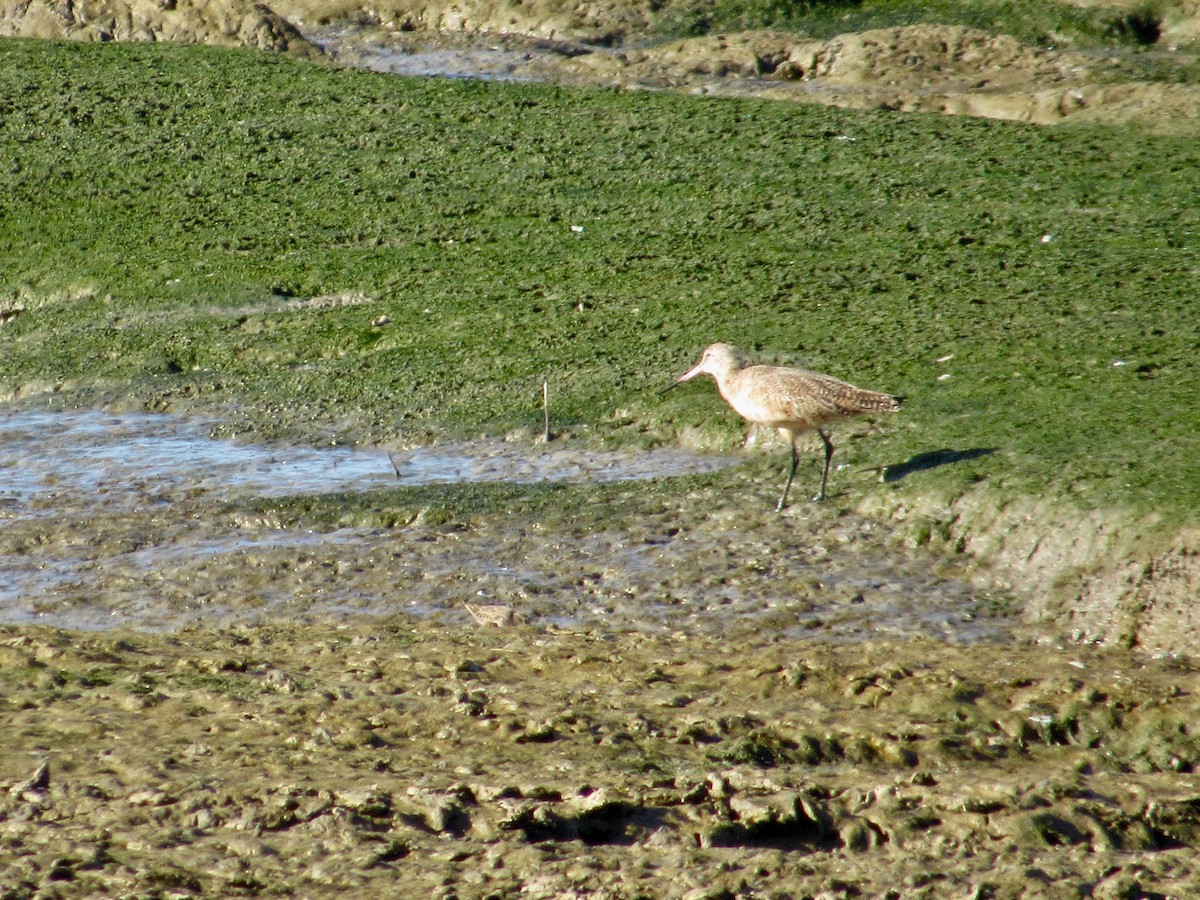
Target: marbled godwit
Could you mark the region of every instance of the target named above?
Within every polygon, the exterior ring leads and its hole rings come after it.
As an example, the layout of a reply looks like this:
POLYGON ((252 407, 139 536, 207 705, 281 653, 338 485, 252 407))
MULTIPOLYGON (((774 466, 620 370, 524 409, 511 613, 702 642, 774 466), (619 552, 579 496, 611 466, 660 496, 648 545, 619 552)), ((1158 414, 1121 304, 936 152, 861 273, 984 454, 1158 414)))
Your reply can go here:
POLYGON ((663 391, 667 391, 701 374, 712 374, 721 395, 738 414, 750 422, 773 427, 791 446, 791 467, 776 510, 783 510, 798 464, 796 440, 803 432, 816 429, 824 444, 825 458, 820 490, 813 500, 823 501, 834 447, 826 427, 834 422, 871 412, 899 410, 903 398, 862 389, 828 375, 794 368, 758 365, 748 366, 741 352, 728 344, 716 343, 707 348, 696 365, 663 391))

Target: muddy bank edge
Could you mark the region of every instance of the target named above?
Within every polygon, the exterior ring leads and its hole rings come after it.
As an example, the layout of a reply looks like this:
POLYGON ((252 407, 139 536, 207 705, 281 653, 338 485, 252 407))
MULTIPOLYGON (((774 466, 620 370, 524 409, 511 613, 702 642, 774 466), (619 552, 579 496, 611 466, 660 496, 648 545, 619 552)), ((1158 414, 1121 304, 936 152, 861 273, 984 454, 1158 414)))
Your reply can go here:
POLYGON ((1025 621, 1048 631, 1046 638, 1134 649, 1155 654, 1192 654, 1200 643, 1200 615, 1193 602, 1200 593, 1200 530, 1193 525, 1167 527, 1153 519, 1114 509, 1083 511, 1046 499, 1032 497, 1002 498, 984 485, 953 498, 929 496, 901 500, 880 494, 866 498, 858 509, 864 514, 892 521, 904 542, 964 553, 979 563, 979 581, 1013 590, 1023 598, 1025 621))

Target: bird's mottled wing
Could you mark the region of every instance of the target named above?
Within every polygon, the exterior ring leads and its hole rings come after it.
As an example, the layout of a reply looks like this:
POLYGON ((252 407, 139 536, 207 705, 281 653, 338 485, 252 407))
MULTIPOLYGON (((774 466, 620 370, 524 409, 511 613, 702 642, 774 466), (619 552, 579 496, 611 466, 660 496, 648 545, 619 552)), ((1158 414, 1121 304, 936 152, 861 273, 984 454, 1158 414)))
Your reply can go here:
POLYGON ((862 389, 834 377, 812 371, 779 369, 781 383, 786 383, 786 393, 790 406, 789 413, 811 422, 813 426, 871 412, 896 410, 900 407, 895 398, 883 393, 862 389))

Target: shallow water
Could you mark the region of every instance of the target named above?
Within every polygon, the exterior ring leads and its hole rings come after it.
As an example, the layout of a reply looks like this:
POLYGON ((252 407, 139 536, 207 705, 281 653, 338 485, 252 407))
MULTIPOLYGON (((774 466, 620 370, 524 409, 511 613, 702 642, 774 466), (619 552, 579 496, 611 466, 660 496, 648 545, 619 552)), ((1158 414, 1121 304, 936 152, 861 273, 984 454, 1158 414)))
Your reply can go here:
POLYGON ((351 27, 312 29, 305 36, 334 59, 358 68, 405 76, 434 77, 499 81, 523 81, 548 80, 551 72, 545 68, 556 56, 569 55, 573 52, 568 46, 528 39, 454 40, 447 46, 435 46, 426 37, 418 42, 403 35, 351 27))
POLYGON ((731 458, 666 449, 627 453, 535 447, 501 442, 451 443, 391 453, 380 449, 262 445, 211 438, 206 422, 161 415, 130 413, 32 411, 0 412, 0 507, 15 515, 53 515, 58 502, 71 495, 98 505, 131 508, 167 501, 172 495, 207 493, 220 498, 371 490, 423 484, 504 481, 520 483, 581 480, 611 481, 647 479, 713 471, 731 464, 731 458))
MULTIPOLYGON (((156 414, 25 410, 0 411, 0 521, 9 529, 40 520, 55 533, 37 549, 0 554, 0 622, 35 622, 85 628, 106 627, 124 620, 146 627, 171 627, 201 618, 244 617, 246 602, 206 598, 192 613, 145 598, 175 570, 225 564, 232 559, 333 549, 340 543, 370 543, 370 533, 347 530, 332 533, 261 528, 218 531, 171 524, 171 507, 199 500, 377 490, 434 483, 640 480, 711 471, 734 463, 735 459, 671 449, 626 453, 575 450, 491 442, 440 445, 390 453, 380 449, 263 445, 211 438, 207 422, 156 414), (152 516, 150 533, 118 540, 116 552, 96 533, 106 530, 99 517, 118 514, 152 516)), ((289 588, 260 585, 258 608, 273 608, 289 599, 289 588)), ((331 608, 347 601, 363 606, 362 592, 350 591, 348 598, 330 598, 331 608)))
POLYGON ((756 621, 782 635, 811 635, 838 641, 928 635, 959 642, 1004 637, 1009 622, 965 580, 939 574, 939 560, 898 552, 877 523, 800 503, 783 516, 763 514, 751 498, 732 496, 698 504, 681 491, 678 507, 661 508, 632 524, 578 529, 497 515, 465 527, 307 530, 236 517, 224 501, 284 494, 365 492, 437 482, 653 479, 709 471, 740 462, 739 454, 700 454, 676 449, 612 452, 504 442, 448 444, 389 454, 381 449, 263 445, 211 438, 208 423, 173 416, 89 411, 53 412, 25 410, 0 411, 0 623, 42 623, 87 631, 124 625, 153 630, 248 621, 331 621, 353 616, 432 615, 467 625, 466 603, 507 605, 535 625, 712 633, 756 621))

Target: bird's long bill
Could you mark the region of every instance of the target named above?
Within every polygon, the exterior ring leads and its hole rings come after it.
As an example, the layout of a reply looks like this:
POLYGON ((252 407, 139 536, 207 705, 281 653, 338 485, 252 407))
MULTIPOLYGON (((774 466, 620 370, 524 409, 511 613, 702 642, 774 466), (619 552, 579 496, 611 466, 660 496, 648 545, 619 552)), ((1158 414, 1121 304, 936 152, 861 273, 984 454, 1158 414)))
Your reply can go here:
POLYGON ((701 364, 699 363, 687 372, 680 376, 672 383, 659 392, 660 395, 667 393, 677 387, 681 384, 695 377, 701 373, 701 364))

